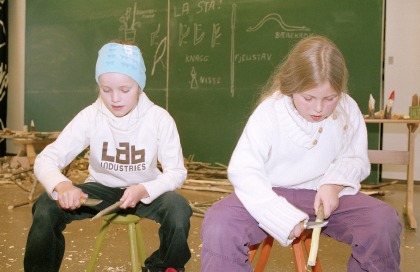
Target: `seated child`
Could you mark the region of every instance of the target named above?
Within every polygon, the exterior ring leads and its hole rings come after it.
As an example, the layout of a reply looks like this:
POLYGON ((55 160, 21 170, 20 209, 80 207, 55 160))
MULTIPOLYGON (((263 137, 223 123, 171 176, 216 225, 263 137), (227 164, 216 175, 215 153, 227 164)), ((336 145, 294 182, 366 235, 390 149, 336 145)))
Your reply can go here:
POLYGON ((214 272, 237 271, 252 271, 252 266, 248 260, 248 246, 260 243, 268 234, 274 237, 281 245, 286 246, 302 233, 300 222, 315 219, 319 205, 323 203, 325 216, 329 223, 322 229, 322 234, 348 244, 353 250, 348 262, 348 271, 399 271, 400 255, 399 251, 401 227, 396 211, 384 202, 359 192, 360 183, 371 173, 367 150, 367 132, 365 122, 356 102, 347 93, 347 70, 343 56, 335 44, 325 37, 312 36, 298 42, 285 60, 277 69, 268 83, 238 142, 231 159, 228 170, 229 179, 236 191, 212 206, 205 214, 201 233, 202 245, 202 271, 214 272))
POLYGON ((192 212, 186 198, 173 191, 180 188, 186 178, 187 172, 185 168, 178 132, 174 121, 167 111, 152 103, 143 91, 146 80, 144 61, 138 46, 117 41, 105 44, 100 51, 96 65, 96 80, 99 85, 99 98, 91 105, 82 110, 64 129, 56 141, 48 146, 37 156, 34 167, 36 175, 46 190, 40 196, 33 206, 33 221, 28 237, 24 260, 25 271, 59 271, 65 249, 65 241, 62 231, 74 220, 80 220, 92 217, 102 210, 118 201, 124 202, 116 211, 123 213, 129 213, 154 220, 161 225, 159 232, 160 244, 159 249, 146 259, 146 266, 150 272, 165 271, 184 271, 184 266, 191 256, 187 240, 192 212), (84 184, 75 185, 59 171, 68 165, 84 150, 90 145, 89 175, 84 184), (83 197, 104 200, 100 205, 89 207, 81 206, 79 200, 83 197), (162 166, 162 173, 157 167, 158 159, 162 166))

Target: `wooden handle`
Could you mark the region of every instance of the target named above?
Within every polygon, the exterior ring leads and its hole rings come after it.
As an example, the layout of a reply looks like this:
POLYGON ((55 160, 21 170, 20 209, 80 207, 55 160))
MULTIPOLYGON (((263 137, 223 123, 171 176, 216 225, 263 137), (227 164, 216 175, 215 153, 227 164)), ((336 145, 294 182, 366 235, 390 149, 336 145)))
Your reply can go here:
POLYGON ((322 202, 318 208, 317 216, 316 218, 316 222, 323 222, 324 220, 324 208, 322 202))
MULTIPOLYGON (((321 227, 317 226, 316 228, 315 226, 312 232, 312 238, 309 256, 308 257, 308 266, 315 266, 316 262, 317 255, 319 243, 319 239, 321 230, 321 227)), ((316 220, 316 222, 323 222, 324 220, 324 208, 322 202, 318 208, 318 210, 316 220)))
POLYGON ((82 197, 80 197, 79 201, 80 205, 84 204, 84 203, 86 200, 86 198, 82 197))
POLYGON ((117 208, 123 204, 125 202, 119 201, 114 204, 101 211, 91 219, 93 220, 99 218, 107 214, 113 210, 117 208))

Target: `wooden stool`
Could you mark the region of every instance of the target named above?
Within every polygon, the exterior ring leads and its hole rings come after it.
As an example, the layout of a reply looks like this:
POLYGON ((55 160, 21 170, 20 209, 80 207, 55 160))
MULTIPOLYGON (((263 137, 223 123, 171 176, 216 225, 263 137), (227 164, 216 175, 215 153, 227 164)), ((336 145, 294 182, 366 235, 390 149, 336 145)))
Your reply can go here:
POLYGON ((49 144, 55 141, 57 139, 53 138, 41 139, 36 138, 30 139, 32 138, 13 138, 13 143, 16 144, 21 145, 21 149, 19 152, 17 156, 24 156, 26 152, 26 155, 28 157, 30 166, 33 166, 37 153, 36 155, 36 150, 42 150, 49 144))
MULTIPOLYGON (((312 235, 312 230, 305 230, 300 237, 295 239, 292 243, 295 265, 297 272, 306 272, 306 259, 304 249, 304 244, 307 254, 309 255, 310 248, 312 235)), ((259 257, 258 261, 254 270, 254 272, 263 272, 269 257, 274 239, 269 235, 262 243, 262 248, 259 257)), ((254 258, 260 245, 260 244, 257 245, 249 246, 250 251, 249 252, 250 255, 249 260, 251 263, 254 258)), ((311 267, 313 272, 322 272, 322 270, 318 257, 317 257, 315 266, 311 267)))
POLYGON ((93 271, 102 245, 109 227, 110 223, 124 225, 128 225, 128 234, 130 251, 131 263, 131 267, 133 272, 139 272, 139 265, 138 256, 140 256, 141 271, 147 271, 145 264, 146 254, 142 235, 141 228, 139 222, 142 218, 135 215, 129 214, 118 214, 114 213, 107 215, 103 216, 103 222, 93 250, 93 252, 86 271, 89 272, 93 271))

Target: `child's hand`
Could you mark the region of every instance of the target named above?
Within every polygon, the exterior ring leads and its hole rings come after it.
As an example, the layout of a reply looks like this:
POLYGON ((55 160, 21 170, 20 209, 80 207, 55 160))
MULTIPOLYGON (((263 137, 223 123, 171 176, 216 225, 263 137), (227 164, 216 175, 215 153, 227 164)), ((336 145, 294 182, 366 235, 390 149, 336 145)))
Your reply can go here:
POLYGON ((139 185, 134 185, 127 188, 124 193, 121 199, 119 200, 124 202, 120 207, 121 209, 125 209, 129 207, 135 207, 136 205, 141 199, 149 197, 149 195, 147 191, 143 185, 141 184, 137 184, 139 185))
POLYGON ((80 202, 80 198, 82 197, 87 198, 88 196, 87 194, 83 193, 81 189, 74 186, 71 182, 65 181, 58 183, 54 189, 57 193, 57 202, 61 209, 65 209, 73 210, 78 208, 81 206, 80 202))
POLYGON ((296 225, 289 235, 288 239, 292 239, 296 237, 296 238, 300 236, 304 229, 302 228, 300 223, 296 225))
POLYGON ((331 214, 334 210, 338 208, 339 204, 339 200, 338 195, 341 190, 345 187, 341 185, 328 184, 320 187, 315 197, 314 208, 316 213, 318 212, 318 208, 321 203, 323 203, 324 209, 324 219, 325 219, 329 218, 331 214))

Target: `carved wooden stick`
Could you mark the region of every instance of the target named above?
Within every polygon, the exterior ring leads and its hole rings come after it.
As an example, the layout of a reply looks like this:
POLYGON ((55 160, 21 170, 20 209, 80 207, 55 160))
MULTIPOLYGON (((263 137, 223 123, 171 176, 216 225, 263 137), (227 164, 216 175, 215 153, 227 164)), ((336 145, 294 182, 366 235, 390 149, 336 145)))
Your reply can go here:
POLYGON ((114 204, 108 207, 101 211, 96 215, 91 219, 93 220, 99 218, 100 218, 115 209, 122 205, 125 202, 119 201, 114 204))
MULTIPOLYGON (((312 234, 312 240, 310 249, 310 253, 308 259, 308 266, 315 266, 316 262, 317 254, 318 250, 321 227, 318 226, 313 229, 312 234)), ((324 211, 323 204, 321 203, 318 209, 316 220, 316 222, 323 222, 324 220, 324 211)))

